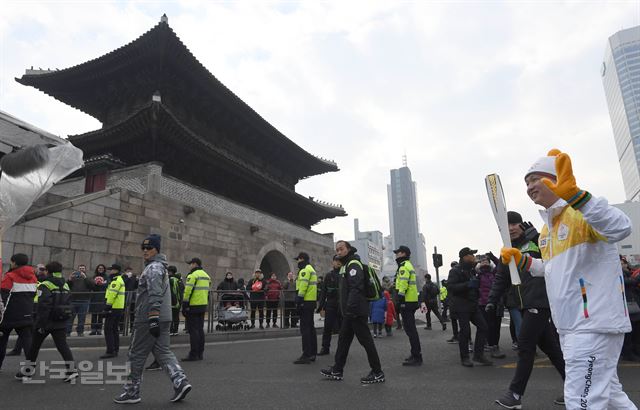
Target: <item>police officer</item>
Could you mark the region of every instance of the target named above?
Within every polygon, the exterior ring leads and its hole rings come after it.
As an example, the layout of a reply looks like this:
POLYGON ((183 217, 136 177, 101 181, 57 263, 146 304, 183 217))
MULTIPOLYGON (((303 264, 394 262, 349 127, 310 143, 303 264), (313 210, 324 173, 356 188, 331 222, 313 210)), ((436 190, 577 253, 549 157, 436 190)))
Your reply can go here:
POLYGON ((195 361, 203 359, 205 341, 204 330, 204 317, 207 310, 210 285, 210 277, 202 268, 202 262, 198 257, 190 259, 189 264, 192 271, 187 275, 182 305, 186 323, 190 338, 191 349, 188 355, 183 361, 195 361))
POLYGON ((403 363, 404 366, 421 366, 423 361, 420 342, 415 323, 415 312, 418 308, 418 294, 415 270, 410 260, 411 250, 406 246, 402 245, 397 249, 393 251, 395 255, 398 266, 396 273, 395 286, 397 293, 398 302, 405 332, 409 338, 411 349, 411 354, 403 363))
POLYGON ((112 358, 117 356, 119 351, 119 323, 122 318, 125 304, 125 299, 126 291, 124 279, 123 279, 120 265, 114 264, 110 267, 109 285, 105 294, 105 317, 104 333, 106 344, 106 353, 99 358, 103 359, 112 358))
POLYGON ((300 330, 302 338, 302 347, 303 353, 293 364, 308 364, 315 360, 317 352, 317 340, 314 322, 314 311, 316 306, 317 296, 317 276, 315 271, 309 262, 310 259, 308 254, 301 251, 295 260, 297 259, 299 271, 296 282, 296 292, 297 290, 296 303, 300 318, 300 330))
POLYGON ((74 365, 74 359, 66 340, 66 324, 72 313, 70 290, 68 285, 62 276, 62 265, 58 262, 51 262, 46 265, 47 278, 37 287, 37 301, 35 331, 33 339, 25 355, 27 362, 15 376, 15 378, 24 382, 30 380, 34 373, 37 357, 42 344, 50 333, 58 351, 64 360, 67 369, 64 381, 69 383, 78 377, 78 373, 74 365))
POLYGON ((330 346, 332 334, 335 328, 340 328, 342 317, 339 310, 338 301, 339 272, 342 265, 337 255, 334 255, 332 263, 333 269, 327 273, 321 286, 321 291, 319 299, 319 305, 316 311, 318 313, 323 310, 325 311, 323 335, 322 336, 322 348, 318 355, 328 355, 330 352, 330 346))

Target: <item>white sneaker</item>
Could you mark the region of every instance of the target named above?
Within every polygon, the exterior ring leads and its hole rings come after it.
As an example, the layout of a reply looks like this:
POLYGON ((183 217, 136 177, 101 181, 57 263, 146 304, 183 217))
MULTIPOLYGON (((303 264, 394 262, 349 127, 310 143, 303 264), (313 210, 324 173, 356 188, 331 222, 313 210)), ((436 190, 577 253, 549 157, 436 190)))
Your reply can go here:
POLYGON ((79 377, 79 373, 75 370, 73 370, 68 372, 64 380, 62 380, 66 383, 70 383, 74 381, 75 379, 79 377))

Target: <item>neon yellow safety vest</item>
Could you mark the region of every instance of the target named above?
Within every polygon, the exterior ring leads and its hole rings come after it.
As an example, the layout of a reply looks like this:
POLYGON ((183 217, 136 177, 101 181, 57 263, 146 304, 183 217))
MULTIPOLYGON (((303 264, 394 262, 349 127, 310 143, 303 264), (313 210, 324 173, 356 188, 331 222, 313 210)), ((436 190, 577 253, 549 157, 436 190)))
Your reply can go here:
MULTIPOLYGON (((45 281, 39 282, 38 286, 43 286, 47 287, 51 292, 56 291, 60 289, 58 286, 48 280, 43 280, 45 281)), ((70 292, 70 289, 67 283, 65 282, 63 289, 68 292, 70 292)), ((61 277, 61 273, 53 273, 54 278, 55 277, 61 277)), ((38 297, 38 293, 36 293, 36 298, 38 297)))
POLYGON ((183 299, 184 302, 188 302, 190 306, 204 306, 208 305, 208 301, 210 286, 210 277, 203 269, 198 269, 187 275, 183 299))
POLYGON ((440 300, 443 301, 445 300, 448 294, 448 291, 446 287, 444 286, 443 285, 440 289, 440 300))
POLYGON ((415 270, 409 259, 401 263, 397 273, 395 286, 399 296, 404 296, 405 302, 418 302, 418 294, 415 270))
POLYGON ((124 281, 121 275, 112 280, 105 294, 106 304, 111 306, 113 310, 114 309, 124 309, 126 292, 125 285, 124 281))
POLYGON ((313 267, 308 263, 304 268, 299 271, 298 276, 296 280, 296 285, 297 295, 304 298, 304 301, 317 301, 317 275, 313 267))
MULTIPOLYGON (((36 292, 34 296, 34 300, 33 298, 34 303, 38 303, 38 292, 36 292)), ((40 286, 42 282, 38 281, 37 280, 37 284, 36 289, 40 286)))

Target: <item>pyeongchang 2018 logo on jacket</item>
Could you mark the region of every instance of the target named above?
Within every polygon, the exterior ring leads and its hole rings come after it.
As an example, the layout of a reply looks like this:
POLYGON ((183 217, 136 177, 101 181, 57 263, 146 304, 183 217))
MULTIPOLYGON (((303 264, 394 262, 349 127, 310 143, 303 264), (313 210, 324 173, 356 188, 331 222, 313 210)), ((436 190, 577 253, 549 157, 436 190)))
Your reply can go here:
POLYGON ((587 360, 588 365, 587 372, 585 376, 585 385, 584 390, 580 398, 580 408, 584 409, 588 409, 588 397, 591 385, 592 385, 592 380, 593 366, 596 359, 595 356, 590 356, 588 362, 587 360))

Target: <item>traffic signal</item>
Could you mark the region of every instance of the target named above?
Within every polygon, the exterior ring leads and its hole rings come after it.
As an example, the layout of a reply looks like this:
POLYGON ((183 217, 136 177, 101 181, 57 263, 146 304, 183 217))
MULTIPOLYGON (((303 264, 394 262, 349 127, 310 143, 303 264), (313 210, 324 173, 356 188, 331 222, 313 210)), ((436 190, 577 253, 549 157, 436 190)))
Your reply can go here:
POLYGON ((443 266, 443 261, 442 254, 439 254, 435 253, 431 256, 433 256, 433 264, 435 268, 438 268, 443 266))

